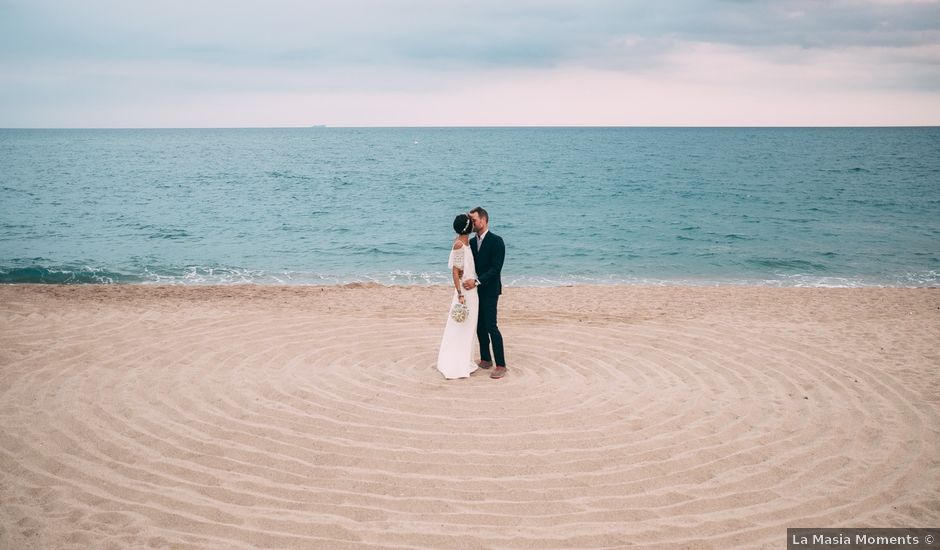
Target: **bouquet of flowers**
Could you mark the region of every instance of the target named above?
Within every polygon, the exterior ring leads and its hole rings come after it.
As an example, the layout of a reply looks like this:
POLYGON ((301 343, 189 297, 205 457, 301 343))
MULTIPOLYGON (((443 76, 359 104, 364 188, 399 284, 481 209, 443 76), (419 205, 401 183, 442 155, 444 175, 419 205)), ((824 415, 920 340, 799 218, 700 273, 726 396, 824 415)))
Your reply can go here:
POLYGON ((465 321, 468 315, 469 311, 466 305, 461 303, 455 303, 452 308, 450 314, 451 318, 457 322, 461 322, 465 321))

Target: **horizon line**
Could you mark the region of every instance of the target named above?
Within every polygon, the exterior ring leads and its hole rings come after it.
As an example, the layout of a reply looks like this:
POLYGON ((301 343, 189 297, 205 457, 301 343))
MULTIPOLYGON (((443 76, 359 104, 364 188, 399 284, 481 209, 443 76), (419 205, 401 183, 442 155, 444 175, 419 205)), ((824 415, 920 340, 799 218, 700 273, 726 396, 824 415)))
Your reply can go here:
POLYGON ((0 127, 0 130, 237 130, 308 129, 313 130, 336 129, 473 129, 613 129, 623 128, 644 129, 820 129, 824 128, 839 129, 855 128, 859 129, 894 128, 938 128, 940 124, 923 124, 913 125, 909 124, 853 125, 412 125, 407 126, 397 125, 340 125, 316 124, 315 125, 293 126, 60 126, 18 126, 0 127))

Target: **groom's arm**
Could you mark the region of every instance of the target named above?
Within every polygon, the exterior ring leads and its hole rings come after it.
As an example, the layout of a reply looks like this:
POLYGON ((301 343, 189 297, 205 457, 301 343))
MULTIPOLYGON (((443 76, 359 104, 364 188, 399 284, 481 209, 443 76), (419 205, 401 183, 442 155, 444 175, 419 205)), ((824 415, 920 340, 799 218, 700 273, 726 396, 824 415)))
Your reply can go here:
POLYGON ((493 261, 488 269, 484 273, 476 275, 482 286, 493 283, 499 277, 503 266, 505 255, 505 245, 500 237, 493 245, 493 261))

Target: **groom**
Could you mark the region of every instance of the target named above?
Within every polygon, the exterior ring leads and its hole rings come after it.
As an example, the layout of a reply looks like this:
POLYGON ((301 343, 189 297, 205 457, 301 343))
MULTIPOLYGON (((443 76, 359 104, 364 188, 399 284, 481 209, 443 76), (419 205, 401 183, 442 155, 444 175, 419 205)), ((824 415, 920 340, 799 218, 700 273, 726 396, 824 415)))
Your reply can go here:
POLYGON ((488 214, 483 208, 477 207, 469 212, 476 236, 469 241, 477 273, 477 279, 463 282, 466 290, 478 287, 479 307, 477 334, 480 345, 481 357, 480 368, 489 369, 494 365, 490 353, 490 341, 492 341, 493 353, 496 367, 489 377, 495 379, 502 378, 507 372, 503 348, 503 340, 497 325, 497 307, 502 288, 500 275, 505 255, 505 247, 502 238, 488 231, 488 214))

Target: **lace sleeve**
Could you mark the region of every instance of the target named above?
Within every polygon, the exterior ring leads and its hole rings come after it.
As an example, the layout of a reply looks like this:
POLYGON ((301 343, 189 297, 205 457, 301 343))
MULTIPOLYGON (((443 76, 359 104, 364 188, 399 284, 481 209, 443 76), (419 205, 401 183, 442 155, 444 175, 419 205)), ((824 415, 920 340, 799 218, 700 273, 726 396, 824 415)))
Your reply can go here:
POLYGON ((464 265, 464 257, 465 247, 461 247, 460 249, 452 250, 450 256, 448 267, 452 269, 452 268, 456 267, 461 270, 463 269, 464 265))

